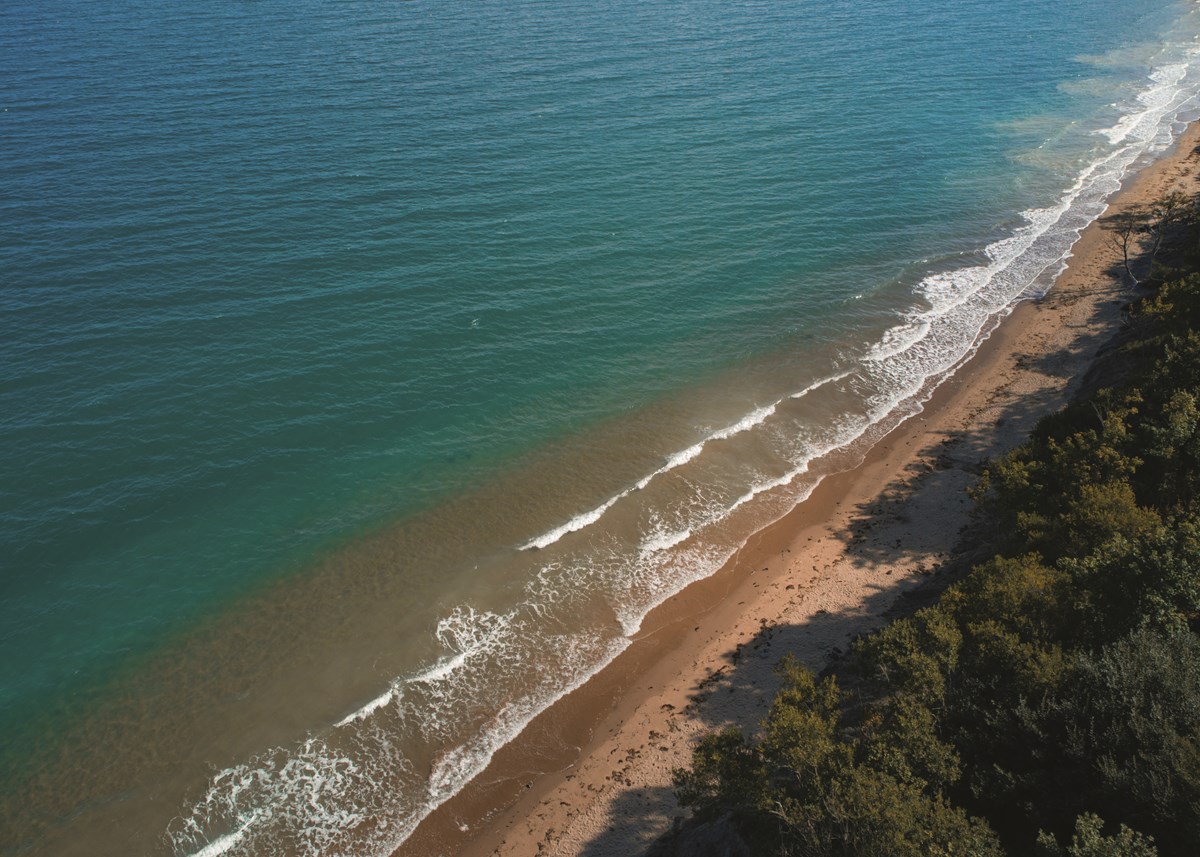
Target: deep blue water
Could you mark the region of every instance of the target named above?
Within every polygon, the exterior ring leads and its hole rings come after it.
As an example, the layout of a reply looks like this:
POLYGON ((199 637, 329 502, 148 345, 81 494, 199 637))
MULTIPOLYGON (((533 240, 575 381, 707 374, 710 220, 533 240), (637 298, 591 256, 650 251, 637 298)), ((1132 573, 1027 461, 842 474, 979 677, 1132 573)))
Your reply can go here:
MULTIPOLYGON (((640 413, 665 414, 646 459, 658 461, 809 380, 803 368, 877 338, 929 303, 927 276, 985 263, 987 246, 1044 223, 1026 212, 1054 208, 1090 164, 1130 147, 1131 157, 1162 146, 1200 84, 1190 67, 1197 29, 1193 4, 1167 0, 756 2, 247 2, 8 1, 0 11, 0 731, 22 734, 77 718, 80 693, 99 692, 194 626, 270 588, 305 579, 320 559, 497 480, 516 480, 541 453, 640 413), (656 409, 680 398, 703 402, 708 389, 725 391, 711 408, 656 409), (1145 122, 1128 133, 1096 133, 1145 110, 1145 122), (754 380, 731 401, 728 380, 743 371, 754 380), (792 388, 762 366, 795 372, 792 388)), ((518 545, 594 506, 649 468, 609 480, 593 461, 583 477, 560 462, 562 491, 478 543, 518 545)), ((400 564, 398 574, 422 575, 422 604, 460 599, 464 578, 400 564)), ((391 605, 399 623, 417 606, 391 605)), ((1034 261, 1057 263, 1055 244, 1034 261)))

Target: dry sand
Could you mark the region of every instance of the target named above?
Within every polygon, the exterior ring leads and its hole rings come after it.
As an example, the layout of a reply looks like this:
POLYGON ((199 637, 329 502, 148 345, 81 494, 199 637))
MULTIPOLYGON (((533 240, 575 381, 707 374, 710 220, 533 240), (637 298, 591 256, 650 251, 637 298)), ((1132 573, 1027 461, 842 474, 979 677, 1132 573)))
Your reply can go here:
MULTIPOLYGON (((968 522, 970 502, 966 494, 984 460, 1018 445, 1040 417, 1064 405, 1100 348, 1120 327, 1122 307, 1132 296, 1121 280, 1120 256, 1100 224, 1092 224, 1076 245, 1070 265, 1044 300, 1021 304, 970 362, 940 388, 922 412, 885 437, 856 469, 826 479, 812 497, 781 521, 756 535, 720 573, 687 589, 648 617, 636 643, 605 671, 542 715, 466 790, 428 819, 400 853, 484 855, 574 855, 626 857, 640 853, 682 815, 671 790, 671 769, 687 764, 697 737, 729 724, 755 729, 778 686, 772 666, 788 651, 818 671, 857 635, 879 627, 893 608, 902 608, 918 588, 962 562, 958 536, 968 522)), ((1200 127, 1193 125, 1172 150, 1128 181, 1109 211, 1154 198, 1174 186, 1195 192, 1200 127)))

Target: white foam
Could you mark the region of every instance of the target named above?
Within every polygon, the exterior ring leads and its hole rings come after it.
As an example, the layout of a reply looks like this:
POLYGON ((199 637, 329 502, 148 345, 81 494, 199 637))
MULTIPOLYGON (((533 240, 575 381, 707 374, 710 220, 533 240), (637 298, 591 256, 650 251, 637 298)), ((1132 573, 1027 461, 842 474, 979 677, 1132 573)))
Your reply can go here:
MULTIPOLYGON (((709 442, 728 439, 762 424, 775 413, 783 398, 768 405, 756 409, 734 423, 712 433, 699 442, 669 456, 664 465, 641 478, 634 486, 615 495, 596 508, 576 516, 565 523, 521 545, 520 550, 541 549, 553 544, 568 534, 582 529, 596 522, 616 503, 637 491, 643 490, 656 478, 680 467, 698 457, 709 442)), ((848 370, 818 380, 785 398, 799 399, 820 388, 849 376, 853 372, 848 370)))
POLYGON ((192 855, 192 857, 218 857, 227 853, 244 839, 248 830, 256 817, 252 817, 247 820, 236 830, 215 840, 192 855))
POLYGON ((691 537, 692 533, 691 529, 684 529, 676 532, 657 533, 643 541, 640 550, 646 553, 652 553, 669 549, 681 543, 691 537))
POLYGON ((644 477, 636 485, 636 489, 641 490, 648 486, 654 479, 689 462, 699 456, 706 445, 702 442, 693 445, 679 452, 675 453, 668 458, 666 464, 644 477))
POLYGON ((710 435, 707 440, 711 441, 727 439, 762 424, 766 419, 775 413, 778 402, 755 410, 735 423, 710 435))
POLYGON ((926 336, 931 328, 931 324, 927 319, 900 324, 885 332, 880 341, 872 346, 869 351, 866 360, 877 361, 888 359, 906 351, 926 336))
MULTIPOLYGON (((466 649, 451 656, 443 657, 429 667, 401 680, 405 684, 434 683, 447 680, 464 665, 473 647, 468 643, 466 649)), ((402 692, 396 682, 392 684, 389 689, 354 712, 336 723, 334 728, 339 728, 354 722, 363 720, 402 697, 402 692)), ((449 618, 441 621, 437 634, 444 643, 451 638, 456 644, 462 641, 450 632, 450 623, 454 621, 456 614, 449 618)))
POLYGON ((234 852, 272 853, 390 855, 410 835, 420 821, 485 768, 496 751, 517 736, 539 712, 589 679, 629 645, 627 638, 610 635, 549 633, 541 612, 526 602, 505 615, 460 607, 438 627, 444 644, 464 648, 465 659, 450 658, 408 680, 424 682, 431 708, 423 713, 410 707, 400 711, 400 720, 420 715, 430 739, 453 725, 456 715, 498 704, 490 682, 496 669, 507 671, 506 681, 532 680, 529 691, 506 699, 484 727, 439 756, 423 775, 415 771, 391 736, 361 717, 347 730, 308 739, 296 749, 274 749, 214 776, 203 799, 184 817, 173 822, 170 834, 177 852, 215 857, 234 852), (205 831, 228 823, 231 818, 238 828, 204 845, 205 831), (433 681, 458 670, 456 681, 433 681), (256 808, 248 821, 238 823, 248 807, 256 808))
POLYGON ((357 710, 336 723, 334 728, 339 728, 368 717, 376 711, 390 704, 395 697, 396 692, 394 687, 389 687, 389 689, 357 710))
POLYGON ((757 426, 774 413, 779 402, 757 409, 735 423, 713 433, 700 442, 670 456, 664 465, 641 479, 632 487, 621 492, 590 511, 580 514, 562 525, 522 545, 520 550, 541 549, 553 544, 568 534, 582 529, 596 522, 616 503, 635 492, 644 489, 656 478, 685 464, 699 456, 708 442, 727 439, 757 426))
POLYGON ((788 399, 801 399, 813 392, 831 383, 843 380, 853 374, 853 370, 847 370, 828 377, 823 378, 808 385, 800 390, 789 395, 788 399))
POLYGON ((1113 127, 1097 130, 1097 134, 1105 136, 1112 145, 1117 145, 1123 142, 1141 126, 1152 123, 1156 128, 1163 112, 1173 106, 1183 93, 1179 85, 1188 72, 1188 66, 1185 62, 1164 66, 1154 71, 1149 77, 1156 85, 1139 94, 1138 100, 1146 109, 1125 115, 1113 127))
POLYGON ((807 460, 796 467, 779 477, 754 485, 730 505, 726 514, 731 513, 752 500, 759 495, 766 492, 789 484, 808 471, 811 462, 807 460))
POLYGON ((598 521, 606 511, 622 499, 632 493, 632 488, 616 495, 594 509, 576 516, 564 524, 522 545, 521 550, 541 549, 553 544, 568 534, 582 529, 598 521))
MULTIPOLYGON (((492 720, 492 727, 476 740, 456 748, 443 755, 430 774, 429 797, 420 816, 412 821, 408 833, 393 842, 392 851, 401 844, 421 820, 447 800, 487 767, 496 751, 516 738, 529 722, 541 712, 585 683, 610 663, 629 646, 630 641, 623 637, 611 641, 602 657, 572 675, 568 674, 553 693, 543 698, 506 703, 492 720)), ((563 644, 568 647, 575 641, 563 640, 563 644)))
MULTIPOLYGON (((683 590, 692 583, 710 576, 726 564, 739 550, 740 546, 698 540, 696 546, 686 550, 677 556, 643 550, 639 555, 637 578, 654 580, 640 598, 627 598, 613 605, 624 635, 632 639, 640 633, 642 622, 652 610, 683 590)), ((803 465, 776 479, 765 482, 740 497, 724 511, 726 515, 763 492, 792 483, 807 470, 807 465, 803 465)), ((765 526, 780 518, 799 503, 803 503, 822 480, 818 477, 779 504, 775 514, 762 523, 765 526)), ((725 516, 715 513, 707 523, 713 523, 725 516)))
POLYGON ((1188 71, 1186 64, 1172 64, 1156 70, 1151 76, 1152 85, 1138 97, 1139 108, 1124 118, 1118 130, 1109 135, 1115 144, 1135 139, 1097 159, 1086 167, 1054 206, 1022 212, 1026 223, 1012 235, 985 247, 986 264, 926 276, 917 287, 917 293, 931 305, 927 311, 911 313, 868 352, 868 359, 893 358, 912 349, 920 349, 928 364, 911 368, 928 378, 958 359, 971 346, 991 314, 1000 313, 1014 300, 1044 292, 1065 267, 1071 246, 1085 227, 1103 211, 1105 199, 1119 187, 1121 179, 1142 154, 1169 141, 1170 122, 1164 121, 1193 99, 1184 96, 1178 85, 1188 71), (937 341, 924 342, 932 334, 937 341))
POLYGON ((429 683, 442 681, 451 676, 458 669, 462 667, 468 656, 467 650, 450 657, 441 659, 431 667, 406 680, 406 683, 429 683))
POLYGON ((446 617, 439 621, 435 635, 442 644, 457 654, 453 657, 412 678, 413 682, 429 682, 439 680, 462 666, 470 656, 487 651, 514 621, 514 613, 501 614, 491 611, 479 611, 470 606, 461 606, 456 608, 446 617))
MULTIPOLYGON (((710 576, 722 567, 738 550, 737 546, 721 546, 719 541, 705 542, 703 534, 706 527, 724 520, 760 495, 795 483, 809 472, 813 461, 861 442, 868 447, 885 433, 920 411, 933 390, 925 385, 928 375, 918 374, 904 384, 868 402, 866 415, 852 415, 833 425, 827 437, 807 445, 795 457, 795 465, 779 476, 754 481, 744 493, 725 505, 694 504, 699 511, 687 523, 689 538, 695 539, 694 545, 674 556, 663 551, 683 530, 672 533, 661 531, 643 544, 633 576, 638 581, 651 581, 640 597, 632 592, 634 586, 628 583, 618 588, 624 597, 614 608, 625 634, 631 638, 640 632, 642 622, 648 613, 693 582, 710 576), (657 550, 646 549, 660 544, 664 545, 657 550)), ((825 478, 819 475, 798 484, 794 490, 782 494, 761 511, 760 527, 777 521, 810 496, 825 478)))

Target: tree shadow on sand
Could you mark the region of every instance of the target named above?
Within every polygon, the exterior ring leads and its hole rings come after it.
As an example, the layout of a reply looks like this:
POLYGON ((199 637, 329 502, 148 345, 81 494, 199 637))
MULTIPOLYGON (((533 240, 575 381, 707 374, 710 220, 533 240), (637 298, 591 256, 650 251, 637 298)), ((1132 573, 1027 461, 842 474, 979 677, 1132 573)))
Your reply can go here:
POLYGON ((646 852, 672 824, 679 811, 675 802, 673 790, 668 787, 628 788, 614 799, 608 826, 579 852, 581 857, 613 857, 617 855, 636 855, 646 852))

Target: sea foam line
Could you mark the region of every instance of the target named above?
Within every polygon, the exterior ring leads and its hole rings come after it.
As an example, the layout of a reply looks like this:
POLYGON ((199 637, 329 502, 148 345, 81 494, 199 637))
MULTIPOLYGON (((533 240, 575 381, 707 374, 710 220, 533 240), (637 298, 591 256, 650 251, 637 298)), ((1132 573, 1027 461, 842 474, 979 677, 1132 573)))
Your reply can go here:
POLYGON ((848 377, 853 372, 845 371, 814 382, 801 390, 755 410, 736 422, 709 435, 699 442, 670 456, 664 465, 643 477, 633 486, 613 496, 597 507, 573 518, 561 525, 521 545, 520 550, 541 549, 553 544, 566 535, 584 528, 598 521, 605 512, 621 500, 645 488, 656 478, 678 468, 699 456, 708 442, 727 439, 758 426, 775 413, 778 406, 787 399, 799 399, 827 385, 848 377))
POLYGON ((353 722, 365 719, 375 712, 391 703, 395 697, 396 690, 392 685, 388 690, 334 724, 337 729, 348 725, 353 722))
POLYGON ((1030 261, 1026 257, 1038 242, 1075 210, 1077 203, 1091 191, 1100 191, 1091 202, 1096 209, 1095 215, 1066 231, 1073 236, 1060 253, 1049 256, 1029 274, 1017 275, 1019 288, 999 296, 998 312, 1003 303, 1024 297, 1038 280, 1052 267, 1059 266, 1055 280, 1070 256, 1070 248, 1086 226, 1090 225, 1103 209, 1103 203, 1118 186, 1132 165, 1151 148, 1166 114, 1180 110, 1195 99, 1195 94, 1179 100, 1183 92, 1169 89, 1186 75, 1187 65, 1164 66, 1171 74, 1161 74, 1161 69, 1150 76, 1158 85, 1150 90, 1153 96, 1142 93, 1138 100, 1152 105, 1118 123, 1122 130, 1112 138, 1123 142, 1135 128, 1142 127, 1151 133, 1139 141, 1127 144, 1094 161, 1084 168, 1056 205, 1021 212, 1027 223, 1012 235, 985 247, 986 264, 925 277, 915 290, 932 305, 929 310, 909 314, 868 350, 865 359, 871 361, 888 360, 908 351, 924 341, 934 329, 935 322, 976 298, 1019 263, 1030 261), (1157 121, 1147 129, 1144 121, 1151 116, 1157 121), (1107 183, 1112 186, 1106 191, 1100 187, 1107 183))
POLYGON ((1063 220, 1090 191, 1099 191, 1092 203, 1096 209, 1095 214, 1066 232, 1074 236, 1059 253, 1049 256, 1032 272, 1019 277, 1021 288, 1000 296, 1001 301, 1020 299, 1051 267, 1060 266, 1055 279, 1070 255, 1070 246, 1103 209, 1103 203, 1142 155, 1151 150, 1157 137, 1165 130, 1163 120, 1169 115, 1177 115, 1188 104, 1196 101, 1196 95, 1184 92, 1179 85, 1189 70, 1187 63, 1174 63, 1157 68, 1149 77, 1155 84, 1138 95, 1138 102, 1146 108, 1127 115, 1111 128, 1095 132, 1108 138, 1117 148, 1087 165, 1055 205, 1021 212, 1027 224, 1010 236, 988 245, 984 251, 989 261, 983 265, 928 276, 919 283, 916 291, 931 304, 930 309, 910 314, 869 350, 865 359, 878 361, 892 358, 907 351, 923 341, 932 331, 934 322, 975 298, 1019 263, 1027 261, 1026 257, 1035 245, 1063 220), (1122 146, 1129 136, 1140 129, 1140 138, 1122 146), (1100 187, 1106 183, 1112 186, 1107 191, 1100 187))
POLYGON ((1159 84, 1138 95, 1138 100, 1147 106, 1145 110, 1124 116, 1110 128, 1097 130, 1096 134, 1105 136, 1113 146, 1122 143, 1139 125, 1148 119, 1153 119, 1157 125, 1156 112, 1161 112, 1164 106, 1169 107, 1171 101, 1179 95, 1178 91, 1172 93, 1170 88, 1178 86, 1188 71, 1188 65, 1184 63, 1175 63, 1160 68, 1154 71, 1149 78, 1159 84))
POLYGON ((430 786, 431 798, 425 803, 424 812, 414 819, 407 833, 391 844, 391 851, 399 847, 423 819, 456 794, 471 780, 486 769, 497 751, 516 738, 537 715, 584 684, 615 660, 633 642, 625 636, 612 641, 604 656, 588 669, 582 670, 565 682, 553 693, 540 700, 527 700, 522 703, 508 703, 498 712, 496 720, 502 726, 482 736, 480 740, 451 751, 431 772, 430 786))
POLYGON ((248 819, 238 828, 232 832, 215 840, 194 854, 193 857, 219 857, 238 845, 245 837, 250 827, 257 818, 257 814, 248 819))
MULTIPOLYGON (((662 537, 664 542, 674 540, 677 545, 686 539, 680 537, 685 531, 688 538, 701 533, 705 527, 724 519, 761 494, 791 484, 809 472, 813 462, 832 453, 848 449, 866 438, 868 446, 909 419, 920 414, 937 388, 971 358, 994 329, 994 324, 986 333, 982 332, 959 357, 941 370, 914 377, 906 387, 893 391, 891 395, 871 407, 864 418, 856 420, 844 431, 827 441, 809 448, 796 465, 781 476, 753 484, 746 492, 720 511, 709 513, 704 521, 696 522, 684 531, 662 537)), ((631 638, 636 637, 646 616, 655 608, 694 582, 710 576, 725 565, 741 548, 735 545, 723 551, 690 551, 686 560, 687 573, 659 591, 655 597, 632 610, 614 605, 624 633, 631 638)), ((756 531, 775 523, 799 505, 808 500, 829 474, 818 473, 792 493, 765 518, 758 522, 756 531)), ((651 540, 642 546, 639 556, 641 562, 659 562, 658 554, 665 549, 651 540)), ((999 316, 1007 316, 1013 308, 1010 304, 999 316)))

